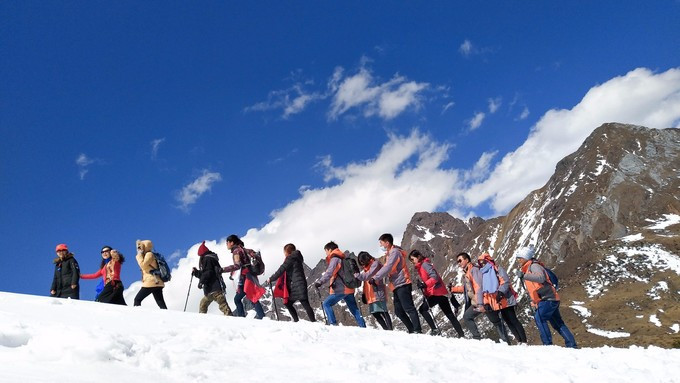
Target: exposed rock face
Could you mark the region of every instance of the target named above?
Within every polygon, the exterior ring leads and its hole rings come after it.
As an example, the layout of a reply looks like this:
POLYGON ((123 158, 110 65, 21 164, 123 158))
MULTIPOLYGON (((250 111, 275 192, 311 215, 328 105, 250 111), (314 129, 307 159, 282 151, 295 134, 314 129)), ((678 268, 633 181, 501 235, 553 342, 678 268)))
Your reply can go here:
MULTIPOLYGON (((489 252, 510 274, 514 287, 523 297, 517 311, 526 328, 531 343, 539 343, 538 333, 529 312, 528 301, 517 277, 513 255, 518 248, 532 244, 536 246, 538 258, 560 275, 561 313, 581 346, 648 344, 667 346, 680 341, 680 202, 680 129, 659 130, 610 122, 597 128, 577 151, 558 162, 555 172, 545 186, 532 192, 506 215, 486 220, 477 217, 464 221, 442 212, 417 212, 406 227, 401 245, 405 250, 417 249, 430 255, 445 282, 460 283, 462 274, 454 262, 458 252, 467 252, 475 258, 483 252, 489 252)), ((308 274, 308 282, 316 280, 326 268, 321 260, 308 274)), ((335 309, 339 320, 346 325, 355 325, 354 319, 344 310, 335 309)), ((451 327, 436 308, 434 313, 441 328, 452 335, 451 327)), ((320 308, 320 302, 313 287, 309 289, 313 307, 320 308)), ((414 285, 414 298, 418 306, 422 299, 414 285)), ((554 334, 555 344, 562 344, 559 334, 554 334)), ((482 329, 487 320, 480 317, 478 321, 482 329)), ((318 308, 317 319, 323 321, 323 315, 318 308)), ((429 329, 423 320, 423 330, 429 329)))
MULTIPOLYGON (((531 193, 505 216, 488 220, 474 219, 467 223, 442 213, 416 213, 406 229, 403 244, 408 248, 415 248, 436 253, 435 261, 445 280, 459 281, 460 273, 455 266, 455 255, 464 250, 475 257, 486 250, 514 275, 515 268, 513 254, 518 248, 531 244, 536 245, 538 257, 560 275, 561 311, 582 345, 670 344, 680 330, 680 206, 680 129, 657 130, 623 124, 605 124, 593 132, 580 148, 557 164, 555 173, 544 187, 531 193)), ((525 316, 530 336, 537 342, 538 335, 532 322, 525 316)), ((519 281, 514 277, 514 287, 520 291, 519 281)))

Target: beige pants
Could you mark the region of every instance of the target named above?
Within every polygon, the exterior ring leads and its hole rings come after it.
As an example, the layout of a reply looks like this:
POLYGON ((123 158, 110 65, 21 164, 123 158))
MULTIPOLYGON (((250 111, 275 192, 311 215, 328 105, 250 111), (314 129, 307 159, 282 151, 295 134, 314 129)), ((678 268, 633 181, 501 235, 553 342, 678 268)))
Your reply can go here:
POLYGON ((229 306, 223 293, 218 291, 209 294, 201 299, 199 306, 199 313, 207 313, 208 307, 214 300, 218 303, 220 311, 223 311, 224 315, 231 316, 232 312, 229 306))

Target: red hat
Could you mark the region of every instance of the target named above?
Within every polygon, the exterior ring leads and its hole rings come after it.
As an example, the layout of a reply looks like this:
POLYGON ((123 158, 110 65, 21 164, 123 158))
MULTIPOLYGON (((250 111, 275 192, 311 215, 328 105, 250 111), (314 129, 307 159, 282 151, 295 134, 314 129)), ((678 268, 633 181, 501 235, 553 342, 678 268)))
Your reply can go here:
POLYGON ((66 244, 58 244, 55 251, 65 250, 68 251, 68 248, 66 244))
POLYGON ((210 251, 205 244, 205 241, 203 241, 198 250, 198 256, 202 256, 210 252, 210 251))

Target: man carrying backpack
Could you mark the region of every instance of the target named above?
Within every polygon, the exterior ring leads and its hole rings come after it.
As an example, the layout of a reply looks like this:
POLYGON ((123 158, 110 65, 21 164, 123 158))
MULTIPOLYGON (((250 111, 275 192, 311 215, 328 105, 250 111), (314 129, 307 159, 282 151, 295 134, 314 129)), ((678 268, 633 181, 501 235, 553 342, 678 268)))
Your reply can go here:
POLYGON ((193 268, 192 275, 199 279, 198 287, 203 289, 204 295, 199 304, 199 313, 207 313, 208 307, 213 301, 217 302, 220 310, 226 316, 233 316, 232 312, 226 300, 224 292, 225 288, 224 282, 222 276, 222 269, 219 263, 218 255, 207 248, 204 240, 198 249, 199 263, 199 269, 193 268))
POLYGON ((335 317, 332 306, 343 300, 346 304, 350 312, 354 316, 359 327, 366 327, 365 322, 357 305, 354 295, 354 289, 346 286, 339 274, 342 267, 342 261, 346 255, 339 249, 337 244, 331 241, 324 246, 324 250, 326 254, 327 269, 318 280, 314 282, 314 286, 318 289, 323 283, 329 282, 330 290, 330 295, 323 301, 322 306, 327 316, 330 325, 338 325, 335 317))
POLYGON ((379 236, 379 243, 386 256, 386 261, 383 267, 374 275, 372 285, 376 281, 380 280, 387 276, 389 281, 389 286, 393 293, 393 301, 396 316, 403 322, 409 333, 422 333, 422 330, 417 310, 416 310, 412 295, 412 284, 406 262, 406 253, 399 247, 393 245, 393 235, 386 233, 379 236))
POLYGON ((523 282, 531 300, 531 306, 535 309, 534 318, 544 345, 552 345, 552 336, 549 328, 548 323, 564 338, 566 347, 577 348, 576 342, 574 337, 562 319, 559 311, 560 299, 558 294, 549 277, 545 267, 533 256, 535 255, 533 246, 521 249, 515 254, 516 260, 520 266, 519 276, 523 282))

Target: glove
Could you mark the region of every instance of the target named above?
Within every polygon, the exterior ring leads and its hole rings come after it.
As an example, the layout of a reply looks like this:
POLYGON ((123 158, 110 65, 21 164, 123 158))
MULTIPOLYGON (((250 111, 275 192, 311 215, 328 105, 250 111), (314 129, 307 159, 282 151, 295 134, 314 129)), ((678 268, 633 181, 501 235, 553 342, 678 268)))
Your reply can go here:
POLYGON ((518 271, 517 275, 518 275, 520 279, 523 279, 524 277, 524 273, 522 271, 518 271))
POLYGON ((505 296, 501 291, 497 291, 496 294, 496 300, 497 302, 501 302, 505 297, 505 296))
POLYGON ((417 287, 421 289, 425 289, 427 286, 422 280, 418 280, 417 283, 417 287))
POLYGON ((193 277, 200 278, 200 271, 195 268, 193 268, 192 273, 193 277))
POLYGON ((313 283, 314 287, 318 289, 321 285, 321 284, 318 280, 314 282, 313 283))
POLYGON ((488 304, 486 304, 482 307, 484 307, 484 311, 493 311, 491 306, 488 304))
POLYGON ((369 282, 369 284, 373 286, 377 286, 377 284, 375 280, 376 279, 371 278, 368 282, 369 282))
POLYGON ((201 289, 203 288, 203 285, 200 281, 198 284, 198 288, 201 289))

